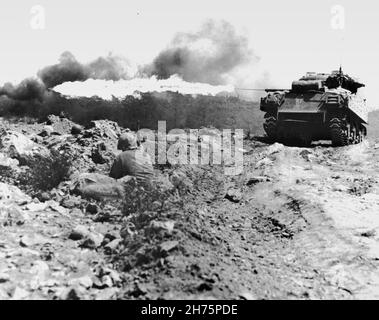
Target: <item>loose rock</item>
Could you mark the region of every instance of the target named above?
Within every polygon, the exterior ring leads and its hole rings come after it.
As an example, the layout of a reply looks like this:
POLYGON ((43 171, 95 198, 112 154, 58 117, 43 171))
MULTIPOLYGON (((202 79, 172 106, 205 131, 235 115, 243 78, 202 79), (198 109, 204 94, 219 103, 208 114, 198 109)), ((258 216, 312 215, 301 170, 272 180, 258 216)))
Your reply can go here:
POLYGON ((159 221, 153 220, 146 229, 145 232, 148 234, 162 234, 160 235, 168 234, 168 235, 172 234, 175 225, 175 221, 167 220, 169 221, 159 221))
POLYGON ((90 232, 89 231, 85 226, 79 225, 78 224, 72 231, 69 236, 69 240, 70 239, 75 241, 80 240, 87 236, 90 232))

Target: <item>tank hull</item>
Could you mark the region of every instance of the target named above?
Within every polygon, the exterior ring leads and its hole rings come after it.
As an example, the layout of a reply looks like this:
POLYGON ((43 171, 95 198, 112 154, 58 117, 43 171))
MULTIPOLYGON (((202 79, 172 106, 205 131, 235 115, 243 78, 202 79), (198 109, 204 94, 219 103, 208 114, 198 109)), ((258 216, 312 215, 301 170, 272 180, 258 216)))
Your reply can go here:
POLYGON ((367 114, 367 110, 364 99, 356 95, 352 95, 344 89, 320 91, 312 90, 306 92, 294 92, 276 93, 276 98, 271 98, 265 100, 261 105, 261 110, 266 112, 264 128, 269 138, 276 141, 292 145, 310 145, 312 141, 321 140, 331 140, 334 146, 339 146, 361 142, 366 135, 367 114))

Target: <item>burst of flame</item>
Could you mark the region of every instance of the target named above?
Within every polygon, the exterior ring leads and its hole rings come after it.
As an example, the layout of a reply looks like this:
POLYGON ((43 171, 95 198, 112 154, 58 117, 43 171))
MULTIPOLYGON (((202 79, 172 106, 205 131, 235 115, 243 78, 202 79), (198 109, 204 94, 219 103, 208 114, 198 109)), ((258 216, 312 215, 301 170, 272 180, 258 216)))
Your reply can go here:
POLYGON ((177 92, 182 94, 201 95, 210 95, 214 96, 221 93, 230 93, 234 92, 234 87, 231 85, 223 85, 215 86, 208 84, 187 82, 175 75, 167 79, 160 80, 155 77, 147 78, 136 78, 128 80, 111 81, 109 80, 99 80, 89 79, 83 82, 66 82, 53 88, 53 90, 69 98, 84 97, 92 97, 96 96, 106 100, 110 100, 113 98, 121 99, 127 96, 133 96, 138 97, 139 93, 156 92, 168 92, 166 91, 177 92))

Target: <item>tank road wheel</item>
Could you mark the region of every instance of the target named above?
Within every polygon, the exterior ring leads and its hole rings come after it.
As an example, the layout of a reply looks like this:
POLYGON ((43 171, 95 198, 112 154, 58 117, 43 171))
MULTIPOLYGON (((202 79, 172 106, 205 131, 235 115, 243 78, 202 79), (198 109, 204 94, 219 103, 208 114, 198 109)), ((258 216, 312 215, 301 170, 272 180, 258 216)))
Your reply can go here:
POLYGON ((346 121, 337 118, 333 118, 330 122, 330 126, 332 143, 333 146, 345 146, 349 144, 349 135, 346 124, 346 121))
POLYGON ((350 136, 351 138, 351 143, 354 144, 360 143, 359 142, 359 132, 356 127, 355 124, 351 130, 350 136))
POLYGON ((354 126, 349 123, 347 123, 346 126, 347 140, 349 145, 354 143, 353 132, 353 130, 354 126))
POLYGON ((366 128, 362 126, 359 126, 356 130, 357 132, 356 136, 355 143, 358 144, 364 141, 364 139, 366 135, 366 128))
POLYGON ((269 139, 274 140, 276 140, 277 136, 277 120, 274 116, 266 115, 265 118, 265 122, 263 126, 266 133, 269 139))
POLYGON ((341 128, 332 128, 331 133, 332 138, 332 142, 333 146, 345 146, 349 144, 348 139, 347 131, 341 128))
POLYGON ((358 143, 358 139, 357 130, 355 126, 353 126, 350 134, 351 140, 350 140, 351 142, 349 143, 356 144, 358 143))

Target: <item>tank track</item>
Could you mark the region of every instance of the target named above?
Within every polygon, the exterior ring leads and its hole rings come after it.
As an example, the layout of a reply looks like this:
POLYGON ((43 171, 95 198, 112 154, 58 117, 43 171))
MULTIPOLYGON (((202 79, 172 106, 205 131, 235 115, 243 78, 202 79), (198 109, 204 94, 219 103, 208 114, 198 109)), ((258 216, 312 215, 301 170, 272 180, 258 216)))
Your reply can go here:
MULTIPOLYGON (((366 135, 366 129, 364 125, 355 123, 351 123, 347 121, 346 116, 336 116, 329 121, 330 135, 331 135, 332 145, 336 147, 346 146, 352 144, 361 143, 366 135)), ((300 130, 292 137, 285 136, 278 126, 276 115, 267 112, 265 116, 265 121, 263 125, 265 131, 269 139, 273 141, 280 141, 284 143, 292 144, 292 143, 303 147, 307 147, 311 145, 312 139, 312 135, 306 130, 300 130)))
POLYGON ((330 126, 332 145, 335 146, 345 146, 349 144, 349 138, 347 128, 346 119, 344 118, 339 118, 335 117, 337 118, 332 118, 330 121, 330 126))
POLYGON ((270 140, 276 140, 277 136, 277 119, 274 115, 270 114, 267 113, 265 116, 265 121, 263 125, 265 131, 267 135, 270 140))
POLYGON ((362 125, 357 126, 352 123, 350 123, 343 117, 335 117, 330 120, 329 124, 331 136, 332 144, 334 146, 344 146, 352 144, 357 144, 363 141, 363 140, 366 135, 366 128, 362 125))

